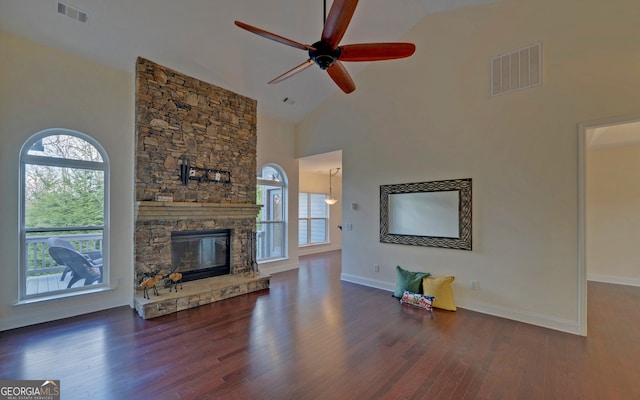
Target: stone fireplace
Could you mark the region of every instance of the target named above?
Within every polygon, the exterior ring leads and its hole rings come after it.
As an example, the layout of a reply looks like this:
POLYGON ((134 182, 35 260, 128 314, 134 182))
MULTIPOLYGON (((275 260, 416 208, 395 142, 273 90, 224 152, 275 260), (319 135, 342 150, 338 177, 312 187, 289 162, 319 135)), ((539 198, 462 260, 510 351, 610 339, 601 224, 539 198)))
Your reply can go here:
POLYGON ((256 202, 256 101, 185 75, 139 57, 136 72, 136 179, 135 262, 136 308, 141 316, 148 318, 208 303, 235 295, 268 288, 269 277, 256 275, 252 263, 254 259, 249 239, 256 228, 256 216, 260 209, 256 202), (139 284, 145 277, 156 274, 166 275, 174 271, 182 272, 186 282, 184 295, 168 293, 159 286, 160 296, 142 299, 139 284), (210 239, 196 238, 202 233, 210 239), (226 179, 218 179, 221 172, 226 179))

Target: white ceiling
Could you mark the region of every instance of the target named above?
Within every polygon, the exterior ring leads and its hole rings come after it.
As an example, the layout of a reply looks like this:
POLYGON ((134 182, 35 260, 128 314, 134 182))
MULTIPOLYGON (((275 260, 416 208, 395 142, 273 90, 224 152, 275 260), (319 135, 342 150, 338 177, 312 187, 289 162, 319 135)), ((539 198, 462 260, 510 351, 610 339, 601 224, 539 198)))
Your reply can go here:
MULTIPOLYGON (((88 13, 88 24, 83 24, 57 13, 57 0, 0 0, 0 29, 119 69, 133 71, 136 58, 140 56, 202 80, 257 100, 259 113, 284 122, 298 122, 330 96, 340 92, 325 72, 314 66, 278 84, 270 85, 266 82, 306 60, 308 56, 305 52, 255 35, 236 27, 233 22, 239 20, 302 43, 311 44, 320 39, 323 16, 323 0, 112 0, 71 0, 62 2, 88 13), (283 98, 294 99, 294 104, 284 104, 283 98)), ((397 41, 416 23, 427 14, 498 1, 494 0, 404 0, 400 1, 368 0, 360 2, 342 43, 397 41)), ((346 63, 347 67, 358 87, 357 73, 371 63, 346 63)))

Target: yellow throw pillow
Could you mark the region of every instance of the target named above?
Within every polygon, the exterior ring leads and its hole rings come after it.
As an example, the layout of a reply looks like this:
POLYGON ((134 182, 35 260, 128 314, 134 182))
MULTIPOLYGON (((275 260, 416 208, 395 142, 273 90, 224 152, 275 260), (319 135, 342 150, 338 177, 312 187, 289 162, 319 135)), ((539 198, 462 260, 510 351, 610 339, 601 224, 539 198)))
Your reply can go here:
POLYGON ((451 311, 456 311, 456 307, 452 290, 451 285, 455 278, 452 275, 447 277, 424 277, 422 282, 423 292, 424 295, 436 297, 433 303, 433 307, 451 311))

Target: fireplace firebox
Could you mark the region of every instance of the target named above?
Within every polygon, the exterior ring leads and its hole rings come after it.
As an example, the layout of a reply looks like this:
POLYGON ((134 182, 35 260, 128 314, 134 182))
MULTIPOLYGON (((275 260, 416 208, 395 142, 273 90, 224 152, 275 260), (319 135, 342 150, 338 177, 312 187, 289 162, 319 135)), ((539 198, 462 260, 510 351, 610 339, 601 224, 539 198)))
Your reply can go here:
POLYGON ((230 255, 231 229, 217 229, 215 230, 183 231, 171 232, 172 268, 183 274, 183 281, 188 281, 223 275, 231 274, 230 255))

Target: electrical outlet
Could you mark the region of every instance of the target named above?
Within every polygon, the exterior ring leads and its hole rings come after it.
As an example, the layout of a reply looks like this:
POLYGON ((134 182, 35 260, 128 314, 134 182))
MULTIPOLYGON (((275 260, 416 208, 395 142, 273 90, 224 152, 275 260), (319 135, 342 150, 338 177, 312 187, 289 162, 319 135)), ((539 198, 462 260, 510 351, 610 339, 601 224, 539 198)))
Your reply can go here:
POLYGON ((124 283, 124 282, 123 278, 118 278, 117 281, 117 287, 122 287, 124 283))
POLYGON ((373 266, 374 272, 378 272, 380 271, 380 267, 379 264, 374 264, 373 266))
POLYGON ((352 224, 346 224, 346 229, 347 231, 351 231, 353 228, 352 224))
POLYGON ((470 280, 470 286, 471 290, 479 290, 479 282, 475 280, 470 280))

